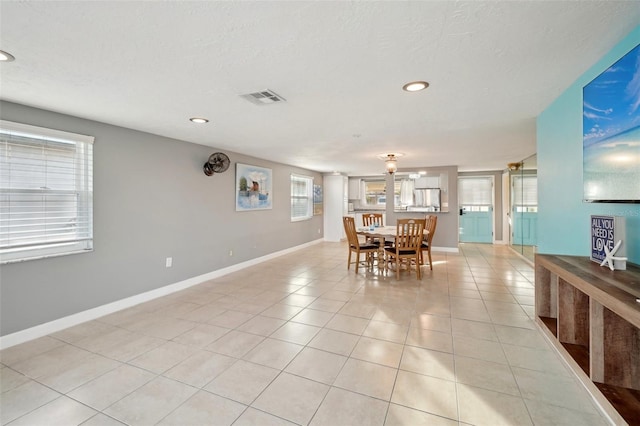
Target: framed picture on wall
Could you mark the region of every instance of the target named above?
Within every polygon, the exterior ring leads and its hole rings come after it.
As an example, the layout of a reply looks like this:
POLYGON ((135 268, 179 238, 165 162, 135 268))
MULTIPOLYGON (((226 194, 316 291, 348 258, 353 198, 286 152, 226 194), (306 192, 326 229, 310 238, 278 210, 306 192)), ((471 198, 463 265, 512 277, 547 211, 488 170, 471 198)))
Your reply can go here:
POLYGON ((323 191, 321 185, 313 185, 313 215, 323 215, 323 191))
POLYGON ((244 211, 272 209, 272 186, 273 182, 272 175, 272 169, 238 163, 236 163, 236 211, 244 211))

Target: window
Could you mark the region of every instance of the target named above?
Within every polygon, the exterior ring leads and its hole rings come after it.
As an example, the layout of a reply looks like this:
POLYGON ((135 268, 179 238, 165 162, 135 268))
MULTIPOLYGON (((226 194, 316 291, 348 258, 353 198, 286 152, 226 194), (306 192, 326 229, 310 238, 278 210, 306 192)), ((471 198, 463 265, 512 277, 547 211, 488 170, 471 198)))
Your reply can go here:
POLYGON ((523 176, 513 176, 513 185, 514 211, 520 213, 534 213, 538 211, 537 200, 537 175, 525 175, 523 176))
POLYGON ((369 206, 386 206, 386 180, 363 180, 364 188, 364 195, 363 204, 369 206))
POLYGON ((294 221, 306 220, 312 218, 313 214, 313 178, 305 176, 291 174, 291 220, 294 221))
POLYGON ((93 187, 92 183, 93 137, 81 135, 0 120, 0 263, 5 263, 89 251, 93 249, 93 187))
POLYGON ((491 177, 461 177, 459 180, 459 204, 461 208, 468 212, 490 212, 493 205, 493 181, 491 177))

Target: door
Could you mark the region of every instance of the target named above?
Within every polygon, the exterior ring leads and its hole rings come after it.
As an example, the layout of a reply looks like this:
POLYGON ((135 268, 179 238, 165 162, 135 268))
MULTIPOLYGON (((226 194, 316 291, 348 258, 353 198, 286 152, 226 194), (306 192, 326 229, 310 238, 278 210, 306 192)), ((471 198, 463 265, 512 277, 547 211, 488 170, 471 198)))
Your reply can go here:
POLYGON ((524 211, 517 211, 514 215, 514 225, 513 236, 514 244, 528 246, 532 246, 536 245, 537 237, 537 212, 526 211, 526 207, 524 211))
POLYGON ((461 177, 458 179, 459 185, 459 204, 460 208, 459 225, 459 242, 489 243, 493 242, 493 176, 485 176, 483 177, 461 177))
POLYGON ((513 245, 533 246, 537 244, 537 175, 513 176, 513 190, 511 214, 513 222, 513 245))

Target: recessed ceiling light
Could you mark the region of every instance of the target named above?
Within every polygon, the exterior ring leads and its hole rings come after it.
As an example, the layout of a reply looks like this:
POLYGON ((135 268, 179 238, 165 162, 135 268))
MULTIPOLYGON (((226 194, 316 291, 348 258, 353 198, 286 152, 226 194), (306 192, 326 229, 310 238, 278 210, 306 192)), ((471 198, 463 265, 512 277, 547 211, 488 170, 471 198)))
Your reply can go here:
POLYGON ((409 92, 413 92, 423 90, 429 87, 429 83, 425 81, 416 81, 405 84, 402 89, 409 92))
POLYGON ((9 53, 4 51, 0 50, 0 61, 5 62, 10 62, 15 60, 15 57, 9 53))
POLYGON ((194 118, 190 118, 190 121, 194 123, 201 124, 208 123, 209 121, 208 119, 196 117, 192 117, 194 118))

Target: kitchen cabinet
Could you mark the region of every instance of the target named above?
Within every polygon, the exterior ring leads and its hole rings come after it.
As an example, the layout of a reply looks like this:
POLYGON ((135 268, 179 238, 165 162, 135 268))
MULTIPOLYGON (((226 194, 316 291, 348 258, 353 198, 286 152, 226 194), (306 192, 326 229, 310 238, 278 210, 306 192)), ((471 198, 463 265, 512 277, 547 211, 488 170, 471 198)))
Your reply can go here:
POLYGON ((361 187, 361 185, 362 179, 356 178, 349 178, 348 189, 348 196, 350 200, 360 200, 362 196, 361 187))
POLYGON ((440 176, 424 176, 419 178, 415 179, 414 188, 417 189, 440 188, 440 176))

